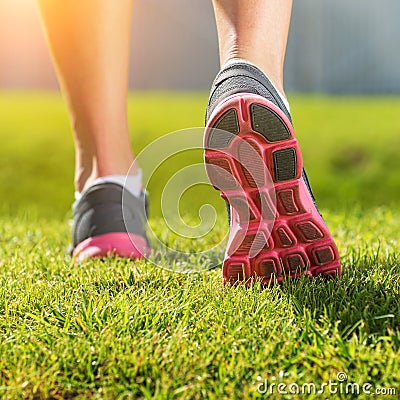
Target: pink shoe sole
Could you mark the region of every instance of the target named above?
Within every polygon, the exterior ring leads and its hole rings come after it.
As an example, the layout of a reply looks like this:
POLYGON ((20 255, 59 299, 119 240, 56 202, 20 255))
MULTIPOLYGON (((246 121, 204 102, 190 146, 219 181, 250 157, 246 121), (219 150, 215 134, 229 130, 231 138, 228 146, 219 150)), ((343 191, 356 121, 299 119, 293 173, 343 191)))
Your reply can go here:
POLYGON ((141 236, 124 232, 113 232, 89 238, 83 241, 76 246, 72 254, 76 261, 82 261, 89 258, 103 258, 111 256, 114 256, 133 259, 139 259, 149 254, 150 250, 147 246, 146 240, 141 236))
POLYGON ((341 274, 341 269, 338 251, 330 233, 316 207, 302 175, 303 167, 301 152, 291 124, 285 114, 276 106, 261 96, 243 93, 230 96, 215 109, 207 125, 204 138, 205 160, 208 177, 215 188, 221 192, 221 196, 230 204, 231 214, 230 235, 222 272, 225 282, 250 281, 258 278, 264 285, 273 280, 281 281, 285 276, 296 277, 303 275, 315 276, 321 274, 327 276, 337 276, 341 274))

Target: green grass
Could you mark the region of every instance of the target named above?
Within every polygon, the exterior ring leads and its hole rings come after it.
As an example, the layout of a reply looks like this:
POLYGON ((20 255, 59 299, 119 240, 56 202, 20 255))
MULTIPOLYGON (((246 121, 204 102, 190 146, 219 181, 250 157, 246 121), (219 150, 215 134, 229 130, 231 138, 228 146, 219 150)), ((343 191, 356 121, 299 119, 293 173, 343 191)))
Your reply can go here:
MULTIPOLYGON (((51 94, 2 94, 0 98, 0 190, 3 203, 0 210, 0 398, 96 398, 100 399, 159 398, 258 398, 257 386, 266 379, 270 383, 329 383, 340 372, 346 372, 349 382, 397 389, 397 393, 384 398, 398 398, 400 387, 400 318, 399 203, 400 197, 397 159, 400 119, 396 117, 400 108, 400 100, 396 98, 338 98, 293 96, 292 106, 307 166, 325 218, 335 237, 342 257, 343 277, 334 281, 300 279, 262 290, 257 284, 251 288, 222 286, 219 269, 189 275, 172 273, 143 261, 133 263, 122 260, 91 261, 75 266, 66 252, 69 241, 68 217, 73 188, 71 184, 73 153, 66 114, 58 96, 51 94)), ((136 152, 161 135, 180 128, 202 125, 204 94, 174 94, 171 99, 165 94, 137 94, 130 99, 130 118, 136 152), (151 100, 155 116, 149 118, 147 105, 151 100)), ((189 244, 194 251, 206 250, 222 237, 226 228, 223 206, 219 205, 220 217, 213 234, 189 244)), ((154 230, 173 247, 182 248, 182 240, 170 233, 160 217, 155 203, 151 223, 154 230)), ((196 153, 175 161, 175 169, 202 157, 196 153)), ((197 205, 212 193, 204 189, 187 202, 197 205)), ((151 190, 156 200, 160 192, 155 181, 151 190)), ((193 257, 194 266, 208 260, 193 257)), ((284 398, 275 391, 271 398, 284 398)), ((330 398, 327 392, 315 398, 330 398)), ((186 219, 196 222, 196 214, 186 219)), ((209 257, 220 257, 218 250, 209 257)), ((159 179, 168 176, 170 167, 159 179)), ((302 394, 291 398, 306 398, 302 394)))
MULTIPOLYGON (((319 203, 323 207, 334 209, 352 207, 355 203, 364 208, 383 205, 400 205, 400 188, 398 152, 400 145, 400 97, 355 98, 294 95, 290 97, 297 134, 303 149, 304 161, 319 203)), ((36 208, 39 214, 48 217, 64 217, 68 211, 73 198, 73 146, 65 107, 59 95, 51 93, 0 93, 0 197, 7 207, 7 213, 15 214, 21 208, 36 208)), ((129 116, 134 151, 138 154, 147 145, 162 135, 185 128, 200 127, 204 124, 204 110, 207 97, 206 93, 167 94, 141 93, 129 97, 129 116)), ((170 177, 173 171, 189 164, 202 162, 202 152, 192 151, 164 164, 157 174, 157 179, 150 183, 149 188, 152 195, 152 215, 159 215, 159 200, 163 182, 170 177)), ((211 197, 212 203, 221 211, 218 196, 211 191, 205 189, 190 198, 190 206, 199 206, 211 197)))
POLYGON ((157 268, 145 262, 132 263, 119 260, 93 261, 75 266, 64 252, 69 240, 66 221, 46 221, 27 215, 1 219, 0 329, 2 345, 0 349, 0 397, 115 398, 125 392, 128 398, 228 398, 257 397, 257 379, 297 383, 312 382, 319 384, 333 380, 338 372, 347 372, 349 382, 366 383, 399 389, 400 375, 400 332, 399 263, 396 240, 400 218, 388 210, 376 209, 367 213, 356 211, 346 214, 327 214, 327 220, 337 238, 343 257, 344 276, 340 280, 329 282, 304 279, 268 289, 221 286, 219 269, 200 274, 180 275, 157 268))

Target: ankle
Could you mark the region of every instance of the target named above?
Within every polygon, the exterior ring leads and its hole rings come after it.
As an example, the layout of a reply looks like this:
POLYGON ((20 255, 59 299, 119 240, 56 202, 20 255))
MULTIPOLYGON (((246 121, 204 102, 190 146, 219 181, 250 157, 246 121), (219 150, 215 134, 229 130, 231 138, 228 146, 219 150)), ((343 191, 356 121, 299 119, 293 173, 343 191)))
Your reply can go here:
POLYGON ((82 192, 93 184, 98 177, 96 173, 92 173, 90 174, 85 176, 75 177, 74 183, 75 187, 75 191, 78 193, 82 192))
POLYGON ((112 176, 124 176, 128 175, 135 176, 140 172, 132 157, 132 162, 119 163, 115 163, 113 166, 109 164, 100 168, 96 165, 91 171, 87 171, 78 169, 79 172, 76 174, 74 182, 75 186, 75 190, 80 193, 92 185, 101 178, 112 176))

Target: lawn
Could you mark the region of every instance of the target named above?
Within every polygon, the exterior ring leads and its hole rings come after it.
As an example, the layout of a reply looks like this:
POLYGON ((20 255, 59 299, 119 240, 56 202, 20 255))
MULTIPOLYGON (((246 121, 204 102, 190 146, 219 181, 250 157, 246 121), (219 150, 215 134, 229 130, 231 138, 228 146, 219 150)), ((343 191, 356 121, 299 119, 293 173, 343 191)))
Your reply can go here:
MULTIPOLYGON (((51 93, 2 93, 0 97, 0 271, 0 398, 92 398, 96 399, 171 398, 290 398, 283 392, 298 391, 291 398, 369 398, 369 393, 390 393, 383 398, 399 398, 400 388, 400 213, 400 162, 397 154, 400 147, 400 97, 356 98, 293 95, 291 103, 296 128, 309 174, 324 216, 336 239, 342 256, 343 277, 332 281, 302 279, 267 288, 222 287, 219 268, 195 274, 177 274, 143 261, 134 263, 116 259, 74 265, 68 254, 70 206, 73 198, 72 173, 73 151, 66 112, 59 96, 51 93), (319 389, 325 392, 308 395, 319 389)), ((138 153, 155 139, 175 130, 202 126, 206 94, 138 93, 129 98, 129 112, 134 149, 138 153)), ((201 162, 201 151, 193 150, 167 161, 150 182, 152 229, 172 247, 182 248, 187 245, 178 235, 172 235, 161 216, 159 201, 163 184, 176 171, 192 163, 201 162)), ((188 243, 192 252, 202 252, 223 237, 226 229, 225 211, 215 192, 203 186, 184 195, 181 211, 187 223, 198 224, 198 209, 206 201, 216 206, 219 217, 212 234, 188 243)), ((192 256, 189 260, 196 268, 221 257, 221 248, 207 256, 192 256)))

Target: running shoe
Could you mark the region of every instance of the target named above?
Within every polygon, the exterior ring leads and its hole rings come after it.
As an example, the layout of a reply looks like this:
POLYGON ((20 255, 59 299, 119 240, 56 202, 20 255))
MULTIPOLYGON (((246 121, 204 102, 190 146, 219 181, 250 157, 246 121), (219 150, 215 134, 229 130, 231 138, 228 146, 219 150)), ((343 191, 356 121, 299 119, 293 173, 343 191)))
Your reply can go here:
POLYGON ((78 262, 87 258, 116 256, 135 259, 143 257, 150 252, 150 248, 145 229, 147 219, 146 214, 146 197, 144 193, 137 197, 124 190, 122 186, 112 183, 100 183, 92 186, 84 192, 73 208, 72 247, 72 254, 78 262))
POLYGON ((290 114, 276 89, 263 72, 253 65, 235 61, 219 72, 213 84, 207 110, 204 140, 206 169, 210 181, 227 203, 229 214, 229 239, 222 271, 224 281, 231 283, 242 281, 249 283, 256 279, 267 285, 272 280, 280 281, 285 277, 312 276, 321 275, 330 277, 340 275, 341 271, 338 250, 326 225, 316 206, 314 197, 303 166, 302 156, 294 131, 290 114))

